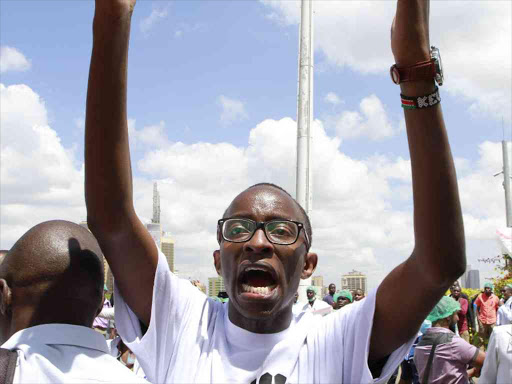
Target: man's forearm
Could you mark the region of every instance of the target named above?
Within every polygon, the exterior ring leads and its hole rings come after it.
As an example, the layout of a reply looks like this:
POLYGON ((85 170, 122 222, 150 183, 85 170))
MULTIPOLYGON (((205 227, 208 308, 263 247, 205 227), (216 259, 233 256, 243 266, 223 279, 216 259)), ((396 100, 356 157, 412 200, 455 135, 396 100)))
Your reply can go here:
MULTIPOLYGON (((413 183, 415 246, 413 257, 417 262, 426 277, 435 285, 439 285, 441 290, 451 284, 455 278, 464 272, 466 266, 464 234, 462 216, 458 192, 456 174, 440 105, 419 110, 405 110, 405 116, 411 161, 413 183)), ((401 87, 401 92, 407 96, 419 96, 431 93, 435 87, 433 82, 418 82, 409 84, 404 82, 401 87)))
POLYGON ((131 173, 126 110, 128 45, 130 32, 131 12, 126 12, 115 17, 97 9, 93 26, 93 47, 90 70, 87 99, 85 151, 86 203, 87 203, 89 224, 93 227, 100 221, 104 231, 115 231, 118 226, 123 225, 125 215, 133 210, 131 173), (109 218, 108 223, 101 218, 109 218))

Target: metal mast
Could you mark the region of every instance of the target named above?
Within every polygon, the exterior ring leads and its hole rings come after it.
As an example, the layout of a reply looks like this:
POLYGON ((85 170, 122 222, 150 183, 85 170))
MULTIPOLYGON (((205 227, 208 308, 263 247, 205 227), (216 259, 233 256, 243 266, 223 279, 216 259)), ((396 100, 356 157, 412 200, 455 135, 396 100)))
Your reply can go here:
POLYGON ((505 191, 506 218, 507 227, 512 227, 512 216, 511 181, 510 182, 511 174, 510 157, 511 147, 510 142, 504 140, 502 141, 503 161, 503 171, 504 181, 503 183, 505 191))
MULTIPOLYGON (((312 0, 301 0, 301 13, 300 36, 299 59, 298 111, 297 122, 297 160, 296 183, 296 199, 309 216, 312 210, 312 170, 311 166, 312 138, 311 134, 313 118, 313 58, 314 54, 313 39, 313 4, 312 0)), ((306 287, 311 284, 311 279, 302 280, 299 289, 299 301, 303 302, 306 301, 306 287)))

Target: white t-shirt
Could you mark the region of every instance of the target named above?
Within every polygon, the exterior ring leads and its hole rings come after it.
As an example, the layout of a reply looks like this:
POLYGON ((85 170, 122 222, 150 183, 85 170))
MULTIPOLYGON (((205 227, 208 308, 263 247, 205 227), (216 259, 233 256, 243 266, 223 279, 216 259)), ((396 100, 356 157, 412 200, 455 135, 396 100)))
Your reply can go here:
POLYGON ((273 334, 256 334, 231 324, 227 314, 228 306, 208 298, 187 280, 178 278, 170 272, 165 256, 160 252, 154 286, 150 326, 142 339, 138 319, 124 301, 116 287, 116 326, 127 346, 135 353, 150 382, 157 383, 219 383, 272 384, 293 383, 385 383, 407 353, 414 339, 394 352, 387 361, 380 379, 374 381, 367 363, 371 330, 375 305, 375 291, 365 300, 345 307, 333 314, 323 317, 315 316, 310 313, 302 313, 295 317, 287 330, 273 334))
POLYGON ((333 311, 333 307, 327 303, 322 300, 316 299, 315 300, 312 307, 309 303, 309 302, 304 305, 301 310, 301 312, 311 312, 316 315, 320 315, 324 316, 331 313, 333 311))
POLYGON ((19 331, 9 338, 1 347, 17 351, 18 356, 13 383, 53 383, 148 383, 142 378, 137 376, 111 356, 105 340, 102 335, 91 328, 80 326, 64 324, 46 324, 32 327, 19 331))

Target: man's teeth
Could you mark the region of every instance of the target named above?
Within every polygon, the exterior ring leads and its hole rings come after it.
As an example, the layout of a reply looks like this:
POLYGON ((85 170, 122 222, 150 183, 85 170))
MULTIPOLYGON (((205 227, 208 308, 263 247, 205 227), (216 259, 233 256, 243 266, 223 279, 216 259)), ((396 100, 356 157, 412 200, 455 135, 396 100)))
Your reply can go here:
POLYGON ((242 284, 242 287, 244 292, 255 293, 263 295, 267 295, 270 294, 275 287, 275 284, 274 286, 260 287, 254 287, 247 284, 242 284))

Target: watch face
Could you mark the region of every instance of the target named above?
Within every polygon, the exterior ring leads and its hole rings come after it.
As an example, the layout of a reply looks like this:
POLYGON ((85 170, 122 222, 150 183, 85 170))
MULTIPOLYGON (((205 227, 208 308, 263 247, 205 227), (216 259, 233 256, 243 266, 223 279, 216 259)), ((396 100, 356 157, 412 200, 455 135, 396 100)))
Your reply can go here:
POLYGON ((436 74, 435 79, 439 86, 443 85, 444 78, 442 62, 439 49, 433 46, 431 48, 431 56, 434 61, 436 68, 436 74))
POLYGON ((392 81, 396 84, 400 84, 400 77, 399 72, 396 66, 397 65, 393 65, 390 70, 390 73, 392 81))

